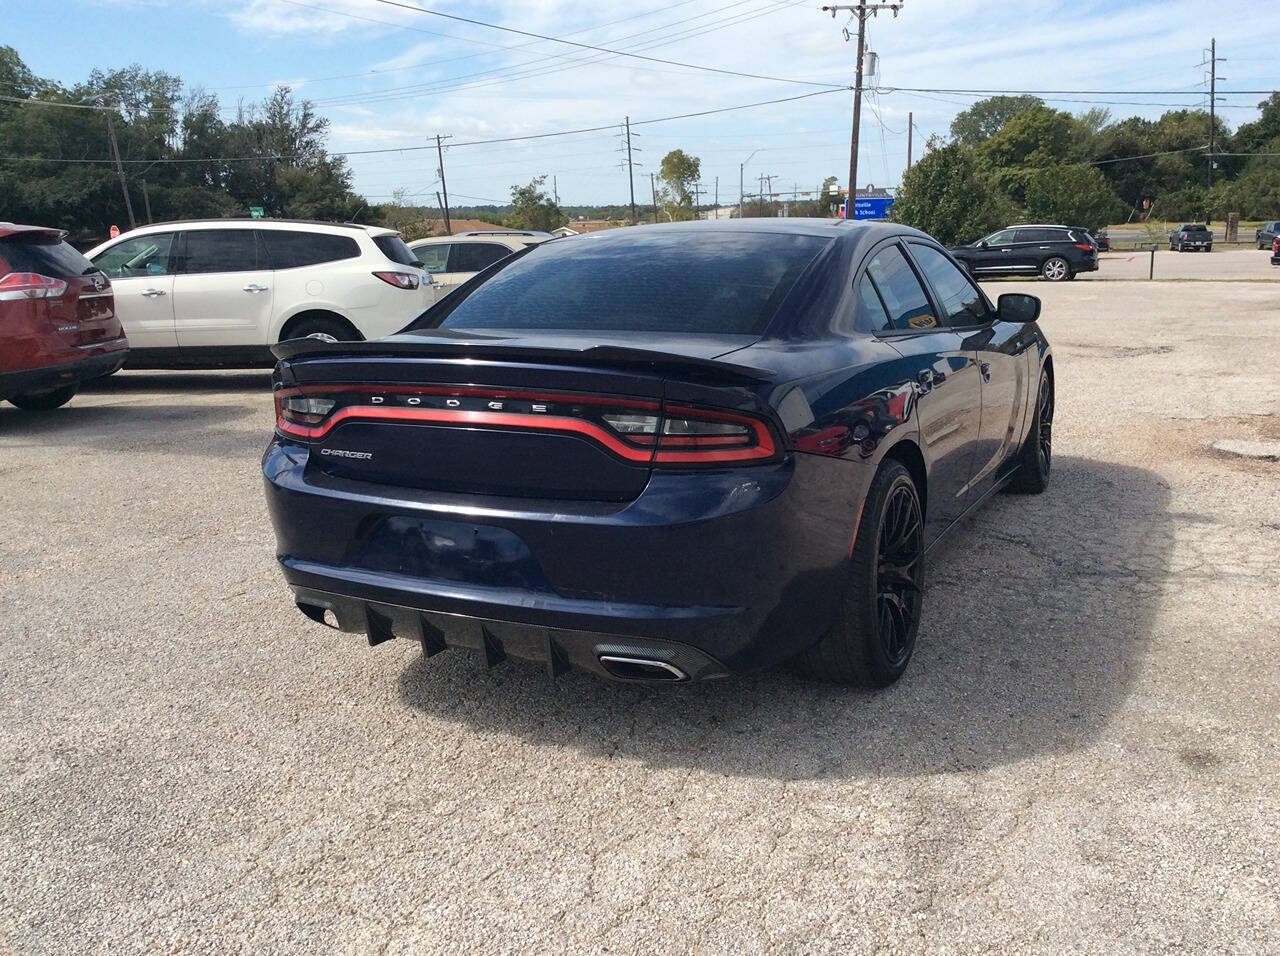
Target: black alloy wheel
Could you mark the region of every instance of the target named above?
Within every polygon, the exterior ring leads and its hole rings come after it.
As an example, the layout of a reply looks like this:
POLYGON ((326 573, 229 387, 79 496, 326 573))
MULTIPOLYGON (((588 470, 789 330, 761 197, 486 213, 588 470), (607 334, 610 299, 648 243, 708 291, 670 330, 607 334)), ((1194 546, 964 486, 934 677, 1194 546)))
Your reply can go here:
POLYGON ((877 560, 877 635, 886 660, 895 668, 904 667, 913 648, 921 604, 921 583, 919 579, 923 549, 923 522, 918 499, 912 483, 899 483, 893 489, 885 510, 885 516, 880 530, 877 560))
POLYGON ((1009 489, 1016 492, 1038 494, 1047 489, 1052 461, 1052 432, 1054 412, 1054 388, 1048 371, 1042 371, 1037 392, 1035 416, 1019 454, 1019 463, 1010 480, 1009 489))
POLYGON ((864 502, 852 551, 845 565, 843 591, 835 623, 821 639, 795 659, 796 668, 808 676, 827 681, 871 688, 886 687, 902 677, 914 651, 922 607, 924 576, 924 508, 912 476, 902 463, 892 459, 884 461, 872 482, 864 502))

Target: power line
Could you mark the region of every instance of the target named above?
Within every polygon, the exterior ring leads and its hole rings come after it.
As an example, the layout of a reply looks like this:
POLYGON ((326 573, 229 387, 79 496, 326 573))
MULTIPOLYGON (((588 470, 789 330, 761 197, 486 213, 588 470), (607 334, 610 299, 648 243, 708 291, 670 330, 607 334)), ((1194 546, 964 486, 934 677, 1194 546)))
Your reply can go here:
MULTIPOLYGON (((880 92, 912 92, 977 95, 1029 95, 1044 96, 1060 94, 1069 95, 1163 95, 1204 96, 1203 91, 1173 90, 1030 90, 984 89, 914 88, 891 86, 881 86, 876 89, 880 92)), ((1278 90, 1237 90, 1221 92, 1235 95, 1270 95, 1278 90)))
POLYGON ((377 3, 425 15, 430 15, 539 40, 559 43, 577 48, 711 73, 746 78, 838 89, 846 87, 829 83, 730 70, 622 51, 491 23, 455 14, 446 13, 393 0, 373 0, 377 3))
MULTIPOLYGON (((847 88, 814 91, 793 96, 631 122, 631 126, 648 125, 796 101, 843 91, 847 88)), ((611 130, 616 130, 617 122, 606 125, 517 136, 468 141, 452 144, 451 149, 485 145, 528 141, 611 130)), ((125 160, 124 163, 180 163, 247 162, 269 159, 280 159, 285 157, 275 155, 269 156, 212 157, 196 158, 173 158, 154 160, 125 160)), ((399 147, 387 147, 363 150, 331 151, 329 156, 356 156, 413 152, 435 149, 435 143, 427 145, 399 147)), ((111 159, 83 159, 7 156, 0 160, 75 163, 109 163, 111 159)))

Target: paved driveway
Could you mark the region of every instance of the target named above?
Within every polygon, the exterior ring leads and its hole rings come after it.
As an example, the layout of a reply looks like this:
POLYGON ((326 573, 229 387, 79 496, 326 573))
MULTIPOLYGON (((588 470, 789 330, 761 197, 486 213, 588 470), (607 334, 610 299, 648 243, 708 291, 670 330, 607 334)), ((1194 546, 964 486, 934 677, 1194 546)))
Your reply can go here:
POLYGON ((51 953, 96 951, 846 952, 939 950, 1275 952, 1280 949, 1280 654, 1280 473, 1275 465, 1224 458, 1210 449, 1217 437, 1280 437, 1275 374, 1280 357, 1280 295, 1265 283, 1027 283, 1046 299, 1044 326, 1057 351, 1059 413, 1053 486, 1043 497, 1000 496, 931 557, 931 587, 916 662, 898 687, 873 696, 772 674, 707 686, 636 688, 570 675, 551 687, 540 669, 513 663, 491 671, 461 651, 422 661, 416 645, 397 641, 375 648, 308 623, 293 608, 275 566, 256 462, 272 423, 265 375, 122 373, 47 416, 0 412, 0 950, 51 953))

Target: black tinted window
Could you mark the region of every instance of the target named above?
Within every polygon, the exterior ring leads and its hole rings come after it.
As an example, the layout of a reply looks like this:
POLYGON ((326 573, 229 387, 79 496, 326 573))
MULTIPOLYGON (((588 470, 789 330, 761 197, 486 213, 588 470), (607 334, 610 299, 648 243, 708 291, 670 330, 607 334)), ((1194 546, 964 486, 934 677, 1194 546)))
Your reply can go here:
POLYGON ((96 272, 96 267, 73 247, 60 239, 49 237, 10 237, 0 241, 0 258, 7 266, 0 264, 2 272, 32 272, 55 278, 69 278, 96 272))
POLYGON ((868 264, 867 271, 889 312, 893 326, 897 329, 925 329, 937 327, 938 323, 928 299, 917 277, 898 246, 890 246, 877 253, 868 264))
POLYGON ((1017 233, 1017 242, 1036 242, 1041 243, 1065 241, 1069 241, 1069 237, 1065 230, 1044 228, 1018 228, 1017 233))
MULTIPOLYGON (((646 228, 637 227, 615 235, 560 240, 537 247, 502 268, 443 315, 442 326, 454 328, 552 329, 757 334, 763 331, 800 274, 829 241, 825 238, 761 233, 732 234, 709 229, 698 234, 646 234, 646 228)), ((435 324, 429 312, 425 323, 435 324)))
POLYGON ((112 279, 165 275, 169 270, 169 258, 174 236, 170 233, 144 235, 126 239, 98 254, 93 263, 112 279))
POLYGON ((882 331, 891 328, 890 318, 870 278, 865 275, 858 281, 857 290, 861 312, 867 318, 865 327, 871 331, 882 331))
POLYGON ((447 272, 478 272, 511 254, 512 250, 502 244, 483 242, 460 242, 452 245, 447 272))
POLYGON ((373 237, 374 243, 390 261, 404 265, 411 265, 418 261, 416 256, 398 235, 385 235, 373 237))
POLYGON ((253 230, 231 229, 190 231, 185 234, 185 254, 181 271, 189 274, 252 271, 266 267, 259 255, 258 244, 253 230))
POLYGON ((986 322, 989 318, 989 310, 980 292, 964 273, 935 248, 912 242, 911 250, 938 298, 942 316, 942 324, 953 326, 970 326, 986 322))
POLYGON ((269 253, 272 267, 276 269, 285 269, 358 257, 360 252, 357 242, 351 237, 338 235, 277 230, 263 230, 262 237, 269 253))

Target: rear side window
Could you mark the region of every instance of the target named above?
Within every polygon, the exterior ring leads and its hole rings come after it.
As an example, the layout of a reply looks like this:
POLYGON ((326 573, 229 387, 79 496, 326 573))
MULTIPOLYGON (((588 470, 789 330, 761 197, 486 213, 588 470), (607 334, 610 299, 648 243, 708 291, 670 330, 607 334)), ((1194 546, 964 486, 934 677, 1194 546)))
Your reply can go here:
POLYGON ((1019 228, 1017 232, 1017 242, 1037 242, 1042 243, 1051 242, 1070 241, 1065 230, 1046 228, 1019 228))
POLYGON ((654 233, 636 227, 611 236, 573 238, 537 246, 509 262, 445 312, 428 311, 421 327, 579 330, 727 334, 761 334, 800 275, 830 241, 824 237, 763 233, 731 233, 708 230, 698 235, 654 233))
POLYGON ((111 278, 116 279, 164 275, 168 274, 170 253, 174 236, 171 232, 139 236, 122 241, 99 254, 94 261, 95 265, 111 278))
POLYGON ((373 241, 386 258, 395 263, 405 265, 413 265, 418 261, 417 257, 398 235, 384 235, 373 237, 373 241))
POLYGON ((453 244, 449 259, 447 272, 478 272, 511 254, 512 250, 502 244, 486 242, 462 242, 453 244))
POLYGON ((912 252, 939 300, 943 324, 951 326, 971 326, 987 322, 990 317, 990 311, 977 287, 947 257, 932 247, 912 242, 911 247, 912 252))
POLYGON ((270 257, 271 264, 274 269, 287 269, 358 257, 361 253, 357 242, 349 236, 280 230, 263 230, 262 237, 270 257))
POLYGON ((858 283, 857 290, 861 310, 866 319, 866 328, 874 332, 879 332, 891 329, 892 325, 888 314, 883 303, 870 278, 865 273, 858 283))
POLYGON ((893 327, 900 330, 936 328, 938 324, 927 296, 915 273, 899 248, 894 245, 881 250, 870 261, 867 270, 888 311, 893 327))
POLYGON ((424 269, 429 273, 434 274, 446 272, 451 244, 447 243, 432 243, 413 248, 412 252, 423 264, 424 269))
POLYGON ((196 230, 185 233, 185 251, 180 271, 189 274, 200 274, 254 271, 267 267, 261 254, 254 230, 224 229, 219 230, 196 230))
POLYGON ((0 240, 0 259, 7 263, 7 267, 0 265, 4 273, 15 272, 29 272, 62 279, 71 278, 96 272, 97 268, 71 245, 58 238, 43 236, 21 237, 16 236, 0 240))

